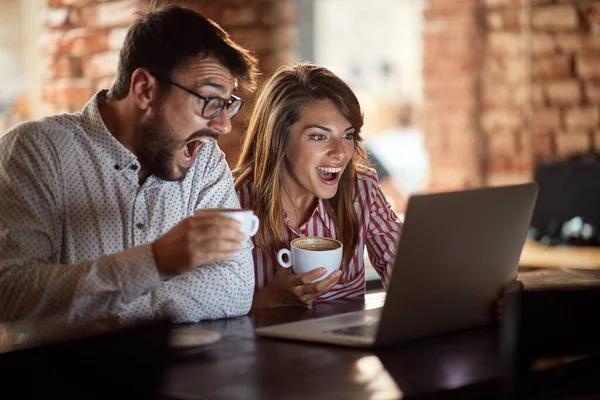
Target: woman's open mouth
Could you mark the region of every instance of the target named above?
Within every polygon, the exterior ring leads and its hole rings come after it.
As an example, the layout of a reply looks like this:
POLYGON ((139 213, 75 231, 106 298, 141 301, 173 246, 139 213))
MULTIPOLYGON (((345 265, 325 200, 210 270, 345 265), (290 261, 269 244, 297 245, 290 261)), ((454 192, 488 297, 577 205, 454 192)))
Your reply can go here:
POLYGON ((323 182, 327 184, 332 185, 337 183, 341 175, 342 167, 317 167, 318 174, 320 178, 323 182))

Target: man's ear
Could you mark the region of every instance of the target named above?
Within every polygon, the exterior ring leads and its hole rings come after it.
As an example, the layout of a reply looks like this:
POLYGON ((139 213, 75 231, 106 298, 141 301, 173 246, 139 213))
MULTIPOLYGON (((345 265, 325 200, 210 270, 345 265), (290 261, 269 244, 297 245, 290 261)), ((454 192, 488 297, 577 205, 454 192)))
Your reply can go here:
POLYGON ((157 80, 146 70, 142 68, 137 68, 133 73, 131 79, 130 93, 134 102, 139 109, 145 111, 150 107, 156 92, 157 80))

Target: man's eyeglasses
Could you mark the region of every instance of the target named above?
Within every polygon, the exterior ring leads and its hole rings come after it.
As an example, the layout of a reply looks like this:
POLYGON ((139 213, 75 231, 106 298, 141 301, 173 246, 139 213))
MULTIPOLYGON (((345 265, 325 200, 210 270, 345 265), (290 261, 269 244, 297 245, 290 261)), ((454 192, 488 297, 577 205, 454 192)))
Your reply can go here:
POLYGON ((206 97, 199 94, 194 91, 183 86, 175 82, 168 78, 164 77, 159 74, 151 73, 159 81, 170 84, 183 90, 199 99, 203 105, 200 115, 204 118, 209 120, 215 118, 225 109, 227 110, 227 115, 229 119, 233 118, 241 108, 244 102, 240 97, 233 95, 228 99, 226 99, 219 97, 206 97))

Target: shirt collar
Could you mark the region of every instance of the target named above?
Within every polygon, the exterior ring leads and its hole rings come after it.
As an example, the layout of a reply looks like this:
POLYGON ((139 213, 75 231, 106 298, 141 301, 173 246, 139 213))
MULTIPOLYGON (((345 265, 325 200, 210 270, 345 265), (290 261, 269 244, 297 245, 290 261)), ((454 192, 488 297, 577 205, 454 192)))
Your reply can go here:
POLYGON ((81 113, 82 123, 85 130, 93 142, 95 147, 100 149, 105 167, 121 174, 129 173, 137 176, 140 166, 140 164, 135 155, 115 138, 105 125, 100 114, 99 108, 106 100, 107 90, 101 90, 94 95, 83 108, 81 113))

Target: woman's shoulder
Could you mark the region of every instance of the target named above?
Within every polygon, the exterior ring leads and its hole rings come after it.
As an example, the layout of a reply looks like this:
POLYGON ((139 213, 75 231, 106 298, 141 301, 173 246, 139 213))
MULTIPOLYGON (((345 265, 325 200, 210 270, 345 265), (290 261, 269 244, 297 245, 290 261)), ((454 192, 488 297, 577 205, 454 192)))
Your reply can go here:
POLYGON ((253 186, 253 180, 248 178, 240 182, 235 184, 237 195, 239 199, 242 208, 246 208, 250 207, 252 202, 253 186))
POLYGON ((375 169, 364 165, 358 165, 356 172, 356 178, 357 182, 362 183, 379 185, 377 173, 375 169))

